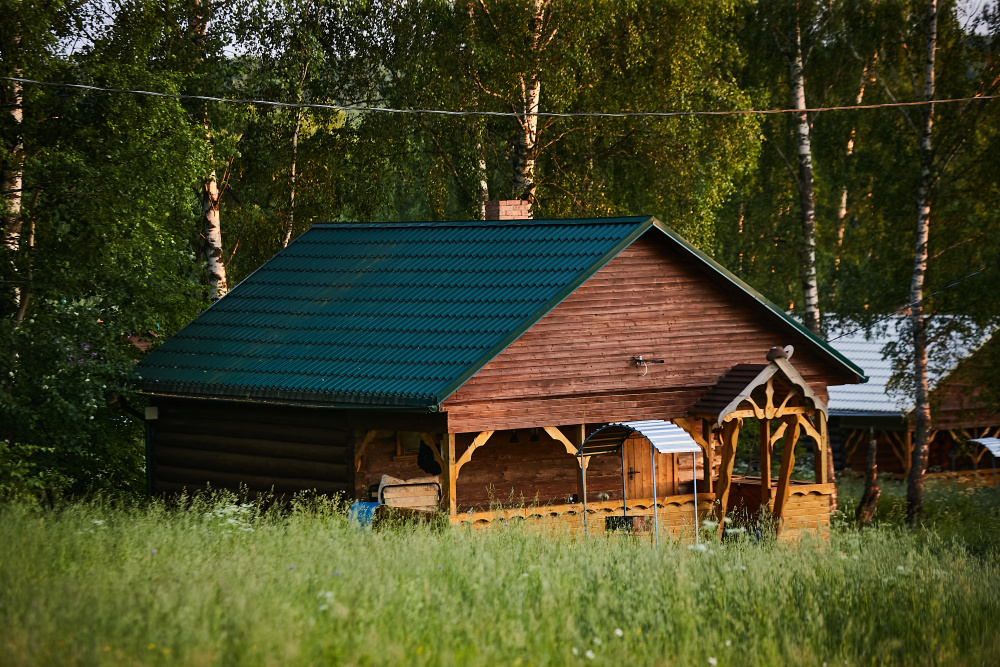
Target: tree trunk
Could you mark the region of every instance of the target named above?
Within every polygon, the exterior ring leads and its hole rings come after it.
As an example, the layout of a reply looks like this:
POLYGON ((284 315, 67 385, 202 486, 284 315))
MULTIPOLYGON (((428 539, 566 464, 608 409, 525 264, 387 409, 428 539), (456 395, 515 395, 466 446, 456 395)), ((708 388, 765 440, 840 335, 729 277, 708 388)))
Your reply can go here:
MULTIPOLYGON (((531 202, 528 215, 531 216, 534 203, 535 174, 538 140, 538 117, 534 115, 526 115, 518 119, 518 131, 513 153, 513 184, 516 197, 531 202)), ((521 77, 522 97, 521 101, 523 114, 537 114, 539 110, 541 89, 541 73, 537 70, 521 77)), ((551 0, 533 0, 531 22, 529 31, 531 42, 529 47, 536 55, 542 48, 545 14, 551 0)))
POLYGON ((281 239, 281 248, 285 248, 289 244, 293 231, 294 221, 296 186, 296 176, 298 138, 303 118, 303 111, 299 109, 297 115, 296 123, 293 130, 292 139, 292 156, 290 176, 290 190, 289 211, 286 220, 281 239))
MULTIPOLYGON (((293 232, 295 205, 297 169, 297 156, 298 140, 304 115, 303 108, 298 108, 296 116, 296 122, 294 126, 291 140, 292 150, 292 155, 290 177, 290 205, 288 214, 281 238, 281 247, 285 249, 290 241, 293 232)), ((302 65, 297 101, 301 103, 303 99, 303 92, 304 84, 309 68, 309 60, 302 65)))
MULTIPOLYGON (((836 253, 834 261, 834 279, 831 283, 831 302, 835 297, 836 280, 839 270, 845 230, 848 205, 848 180, 847 173, 844 174, 836 220, 836 253)), ((850 172, 850 166, 853 155, 856 135, 856 128, 853 124, 850 131, 845 153, 846 158, 845 162, 846 166, 845 172, 850 172)), ((856 97, 856 105, 862 105, 868 72, 867 62, 862 68, 859 86, 859 91, 856 97)))
MULTIPOLYGON (((16 130, 16 139, 12 152, 11 163, 4 168, 4 193, 6 201, 6 212, 3 229, 3 241, 5 249, 12 253, 12 261, 15 261, 15 255, 21 247, 20 240, 23 222, 22 211, 23 173, 23 145, 21 130, 23 119, 23 100, 22 83, 15 81, 11 84, 12 96, 12 103, 11 113, 16 130)), ((26 305, 27 293, 26 288, 16 284, 13 291, 16 306, 19 315, 26 305)), ((21 76, 21 70, 16 67, 14 71, 15 76, 21 76)), ((14 276, 18 276, 15 267, 14 276)))
MULTIPOLYGON (((486 220, 486 203, 489 199, 489 193, 484 135, 485 129, 485 124, 482 118, 473 119, 473 132, 476 140, 475 153, 475 163, 476 191, 478 210, 480 220, 486 220)), ((469 19, 469 41, 470 47, 469 76, 471 80, 471 70, 475 70, 475 58, 476 28, 474 2, 469 1, 467 5, 467 11, 469 19)), ((479 111, 479 92, 477 86, 469 84, 473 99, 473 108, 479 111)))
MULTIPOLYGON (((213 302, 223 297, 228 291, 225 265, 223 259, 223 245, 220 212, 220 200, 221 196, 216 171, 213 165, 204 179, 200 194, 203 219, 203 239, 210 294, 210 298, 213 302)), ((203 61, 205 56, 205 38, 210 7, 210 0, 194 0, 194 10, 190 17, 190 32, 198 47, 198 58, 203 61)), ((210 164, 214 164, 214 153, 211 149, 212 143, 211 127, 206 106, 202 119, 206 142, 209 147, 209 156, 210 164)))
POLYGON ((865 489, 862 497, 856 509, 855 520, 860 526, 867 526, 873 520, 880 494, 880 489, 877 483, 877 463, 876 459, 877 449, 877 443, 874 428, 871 428, 866 459, 865 489))
MULTIPOLYGON (((202 187, 201 200, 202 204, 204 251, 207 267, 210 292, 210 300, 215 301, 223 297, 228 291, 225 265, 223 261, 223 247, 219 206, 220 202, 220 194, 216 177, 216 172, 213 168, 208 175, 202 187)), ((208 134, 206 141, 211 142, 211 138, 208 134)), ((206 119, 206 130, 208 125, 206 119)))
MULTIPOLYGON (((916 244, 910 294, 910 323, 913 340, 913 368, 915 376, 915 439, 907 482, 907 502, 906 521, 911 528, 919 525, 922 516, 923 482, 927 459, 931 425, 929 394, 926 323, 923 305, 923 290, 928 257, 929 221, 931 206, 930 192, 932 184, 932 133, 934 104, 922 107, 923 125, 920 142, 920 182, 918 187, 916 244)), ((924 101, 932 101, 935 95, 935 57, 938 13, 936 0, 929 0, 926 52, 924 101)))
POLYGON ((811 149, 810 129, 806 103, 804 80, 804 64, 802 50, 801 30, 796 22, 792 51, 788 56, 792 94, 793 109, 800 110, 795 113, 795 139, 799 164, 798 183, 802 229, 801 258, 801 277, 805 310, 804 314, 805 326, 815 333, 819 335, 821 322, 819 306, 816 261, 816 250, 814 184, 811 149))

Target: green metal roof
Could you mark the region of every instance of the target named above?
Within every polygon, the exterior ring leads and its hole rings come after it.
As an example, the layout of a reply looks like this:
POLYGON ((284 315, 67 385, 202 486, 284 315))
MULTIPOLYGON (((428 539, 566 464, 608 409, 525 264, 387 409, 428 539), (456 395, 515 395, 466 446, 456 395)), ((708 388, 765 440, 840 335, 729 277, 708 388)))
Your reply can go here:
POLYGON ((325 224, 312 227, 140 362, 136 370, 140 387, 152 392, 319 402, 333 404, 373 404, 433 408, 638 237, 654 225, 813 340, 859 376, 863 372, 737 279, 649 216, 596 219, 421 223, 325 224))

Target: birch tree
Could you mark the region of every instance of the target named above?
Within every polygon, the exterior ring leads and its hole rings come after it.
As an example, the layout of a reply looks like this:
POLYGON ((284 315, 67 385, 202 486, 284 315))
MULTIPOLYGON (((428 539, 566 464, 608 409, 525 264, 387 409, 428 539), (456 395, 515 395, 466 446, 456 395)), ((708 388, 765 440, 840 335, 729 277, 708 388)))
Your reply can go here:
POLYGON ((931 190, 933 183, 933 167, 932 136, 934 117, 935 79, 935 61, 937 45, 938 11, 938 0, 928 0, 926 24, 924 79, 922 101, 929 104, 920 107, 922 120, 919 151, 920 173, 917 194, 916 242, 910 288, 910 318, 913 349, 913 370, 915 379, 914 428, 914 446, 907 484, 907 523, 912 526, 919 524, 923 509, 923 481, 931 432, 931 415, 929 391, 927 337, 923 306, 925 275, 928 266, 931 205, 931 190))

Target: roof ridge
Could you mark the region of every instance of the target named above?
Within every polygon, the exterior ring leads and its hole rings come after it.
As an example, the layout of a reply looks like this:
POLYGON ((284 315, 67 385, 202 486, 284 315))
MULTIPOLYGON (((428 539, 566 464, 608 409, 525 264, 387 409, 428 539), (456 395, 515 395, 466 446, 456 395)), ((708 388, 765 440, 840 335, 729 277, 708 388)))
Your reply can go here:
POLYGON ((651 216, 645 215, 636 216, 612 216, 600 218, 535 219, 497 220, 437 221, 383 222, 345 222, 315 223, 307 229, 361 229, 384 228, 441 227, 499 227, 522 226, 568 226, 572 225, 577 226, 637 222, 648 220, 651 216))

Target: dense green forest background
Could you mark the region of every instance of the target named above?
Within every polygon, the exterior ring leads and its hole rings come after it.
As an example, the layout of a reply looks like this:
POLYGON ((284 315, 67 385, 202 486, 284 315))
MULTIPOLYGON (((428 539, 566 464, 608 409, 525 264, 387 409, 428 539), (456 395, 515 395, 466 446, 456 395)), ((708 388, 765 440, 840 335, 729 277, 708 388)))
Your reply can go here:
MULTIPOLYGON (((313 223, 338 221, 479 219, 486 199, 528 198, 535 218, 654 214, 781 306, 800 316, 815 316, 821 335, 848 327, 891 325, 910 302, 921 182, 930 187, 928 258, 922 304, 933 340, 945 341, 996 327, 1000 312, 993 288, 1000 272, 1000 100, 988 99, 1000 91, 1000 14, 995 3, 940 2, 936 16, 935 100, 988 97, 933 105, 934 152, 922 155, 920 141, 929 105, 783 113, 669 117, 503 116, 379 113, 366 107, 524 113, 723 111, 882 105, 926 101, 926 0, 659 0, 615 2, 595 0, 0 0, 0 106, 4 241, 0 257, 0 491, 142 490, 142 401, 126 380, 145 343, 163 340, 313 223), (11 78, 175 94, 167 97, 18 82, 11 78), (285 102, 293 106, 205 101, 194 96, 285 102), (819 310, 804 312, 811 269, 819 310), (803 210, 814 206, 809 233, 803 210), (802 163, 804 132, 811 152, 802 163)), ((989 395, 1000 395, 1000 359, 983 365, 989 395)), ((910 383, 905 340, 897 349, 901 388, 910 383)))

